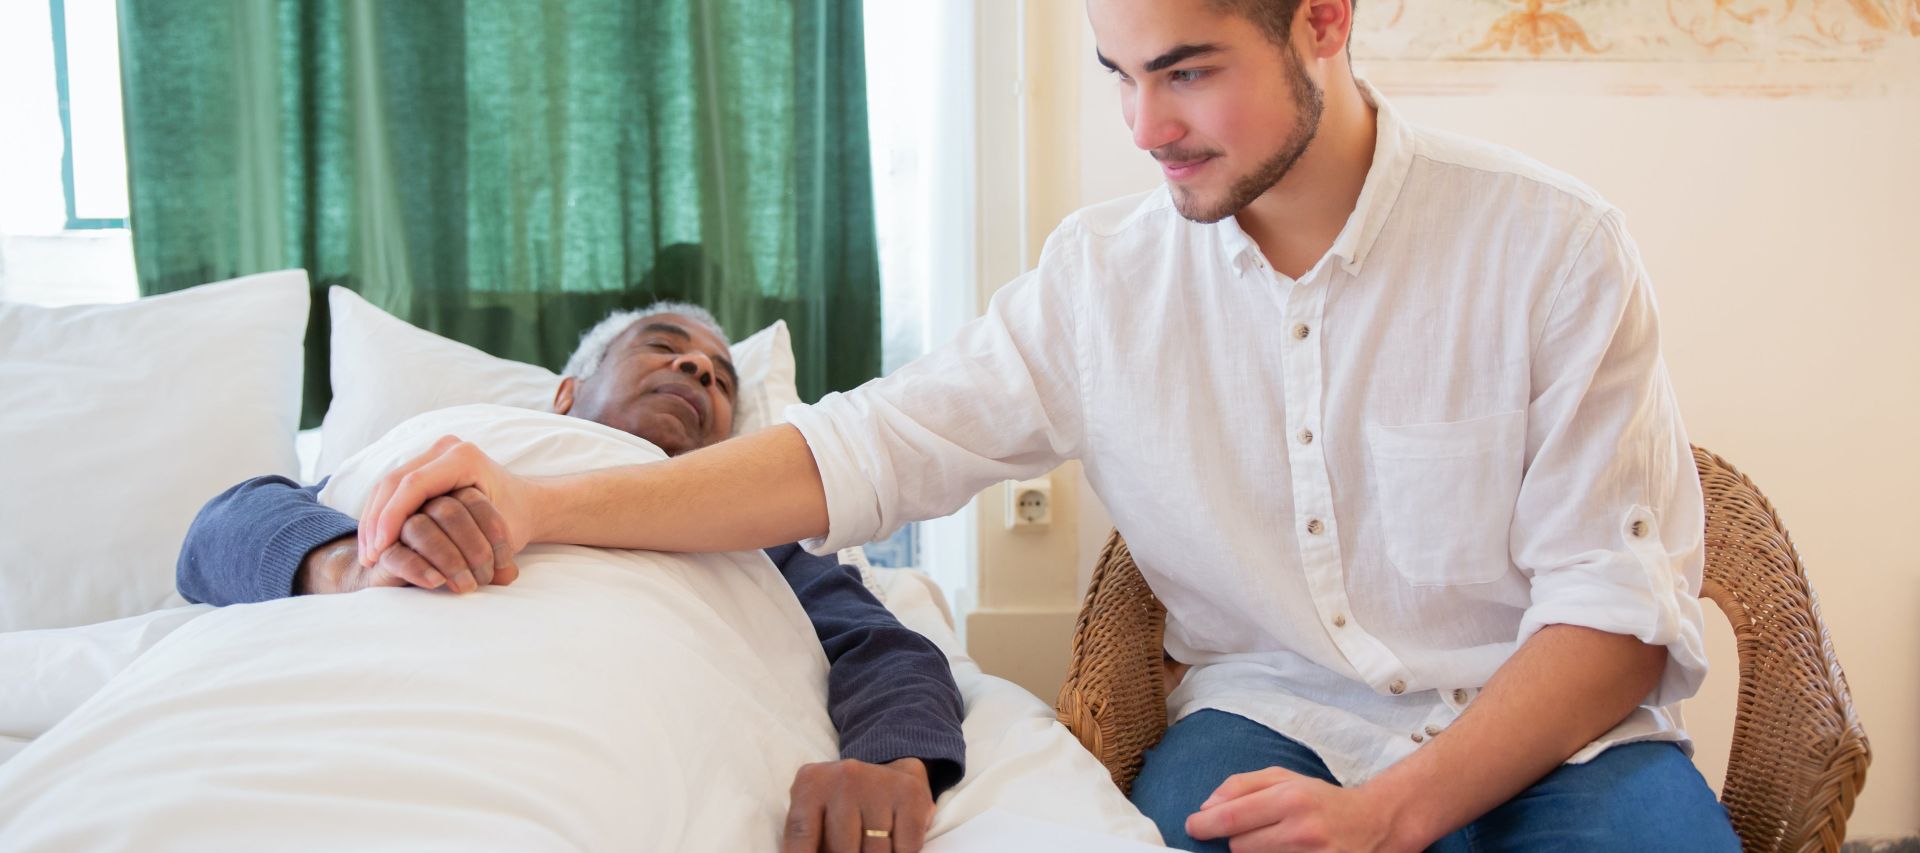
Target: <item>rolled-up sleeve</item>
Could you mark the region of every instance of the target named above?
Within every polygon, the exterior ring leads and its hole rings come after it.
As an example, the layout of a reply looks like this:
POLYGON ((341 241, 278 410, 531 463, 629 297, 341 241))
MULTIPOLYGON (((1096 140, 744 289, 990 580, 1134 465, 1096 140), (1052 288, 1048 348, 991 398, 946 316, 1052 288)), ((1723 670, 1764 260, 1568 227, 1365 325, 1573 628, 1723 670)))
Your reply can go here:
POLYGON ((909 522, 948 515, 993 482, 1036 476, 1079 454, 1083 440, 1083 330, 1073 293, 1079 282, 1077 226, 1071 220, 1051 237, 1036 269, 997 292, 984 315, 964 326, 950 343, 893 373, 848 392, 829 394, 813 406, 790 406, 785 416, 804 435, 820 471, 827 498, 828 535, 801 543, 816 555, 881 538, 909 522))
POLYGON ((1693 696, 1706 674, 1702 611, 1698 601, 1704 557, 1704 509, 1698 476, 1659 346, 1657 312, 1640 258, 1615 212, 1598 218, 1585 246, 1574 259, 1541 328, 1533 362, 1533 398, 1529 406, 1528 457, 1511 533, 1514 561, 1531 580, 1531 601, 1518 632, 1522 642, 1546 626, 1565 623, 1633 637, 1668 650, 1667 665, 1648 704, 1665 705, 1693 696))

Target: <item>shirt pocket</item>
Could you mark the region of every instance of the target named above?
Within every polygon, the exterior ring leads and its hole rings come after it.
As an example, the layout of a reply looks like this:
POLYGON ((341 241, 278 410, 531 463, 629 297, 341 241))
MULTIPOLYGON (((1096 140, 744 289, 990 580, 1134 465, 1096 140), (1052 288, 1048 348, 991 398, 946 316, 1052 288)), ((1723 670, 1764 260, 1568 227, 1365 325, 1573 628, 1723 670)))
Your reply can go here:
POLYGON ((1511 567, 1509 532, 1524 468, 1525 412, 1519 410, 1456 422, 1389 426, 1369 423, 1367 433, 1375 471, 1375 489, 1387 558, 1410 584, 1420 587, 1485 583, 1500 579, 1511 567))

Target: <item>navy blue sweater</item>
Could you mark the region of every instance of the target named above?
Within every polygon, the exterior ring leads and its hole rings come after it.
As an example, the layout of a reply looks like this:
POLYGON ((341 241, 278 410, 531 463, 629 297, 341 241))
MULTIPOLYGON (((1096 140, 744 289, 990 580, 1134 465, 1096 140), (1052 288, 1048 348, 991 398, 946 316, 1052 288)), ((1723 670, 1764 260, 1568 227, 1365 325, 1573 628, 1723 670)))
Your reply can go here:
MULTIPOLYGON (((805 608, 829 661, 828 712, 840 735, 842 757, 876 764, 912 756, 924 761, 935 797, 963 776, 965 747, 961 732, 962 701, 943 652, 929 640, 904 626, 866 589, 857 570, 790 544, 765 551, 805 608)), ((293 576, 306 555, 323 544, 357 532, 355 519, 318 503, 320 485, 304 488, 282 477, 268 476, 242 482, 213 499, 199 512, 188 533, 177 566, 177 587, 187 600, 224 606, 292 596, 293 576)))

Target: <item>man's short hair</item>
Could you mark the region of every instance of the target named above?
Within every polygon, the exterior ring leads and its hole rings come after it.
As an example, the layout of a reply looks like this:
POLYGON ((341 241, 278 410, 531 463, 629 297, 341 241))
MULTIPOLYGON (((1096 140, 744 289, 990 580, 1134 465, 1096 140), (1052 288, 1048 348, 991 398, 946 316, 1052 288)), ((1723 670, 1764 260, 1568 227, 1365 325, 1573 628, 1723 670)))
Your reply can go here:
POLYGON ((676 314, 691 320, 712 333, 724 343, 730 345, 730 341, 712 314, 700 306, 680 302, 660 301, 641 309, 616 311, 585 332, 575 350, 569 358, 562 374, 583 381, 597 371, 613 341, 640 320, 662 314, 676 314))
MULTIPOLYGON (((1303 0, 1212 0, 1212 5, 1218 10, 1245 18, 1252 22, 1273 42, 1283 47, 1290 44, 1292 22, 1303 0)), ((1358 0, 1353 0, 1353 6, 1357 12, 1358 0)))

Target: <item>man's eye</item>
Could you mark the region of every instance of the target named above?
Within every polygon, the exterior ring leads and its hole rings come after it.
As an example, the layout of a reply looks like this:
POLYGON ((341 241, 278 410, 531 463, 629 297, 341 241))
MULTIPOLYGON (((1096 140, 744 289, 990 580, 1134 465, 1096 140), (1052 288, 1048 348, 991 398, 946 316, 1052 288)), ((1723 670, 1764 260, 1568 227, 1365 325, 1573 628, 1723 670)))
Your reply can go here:
POLYGON ((1169 79, 1177 83, 1192 83, 1204 78, 1209 72, 1204 69, 1178 69, 1169 73, 1169 79))
POLYGON ((660 352, 672 353, 676 352, 675 348, 665 343, 655 342, 649 346, 660 352))

